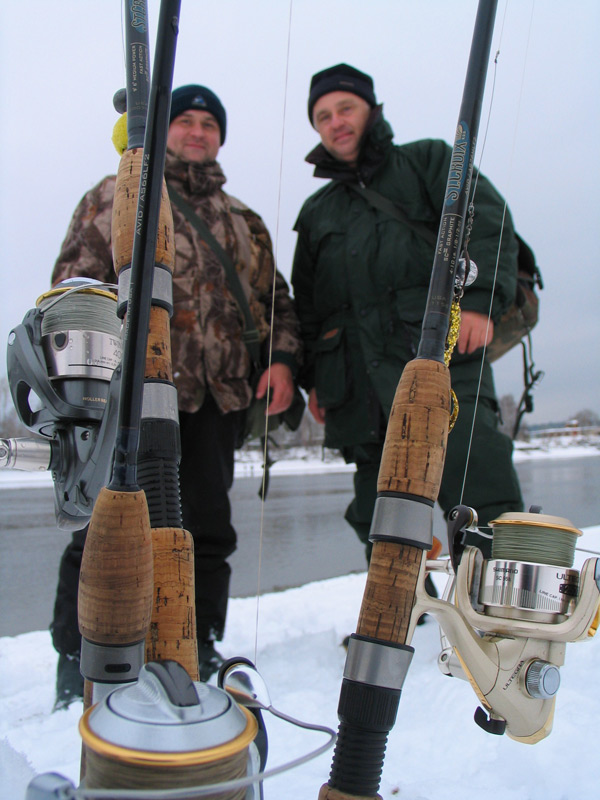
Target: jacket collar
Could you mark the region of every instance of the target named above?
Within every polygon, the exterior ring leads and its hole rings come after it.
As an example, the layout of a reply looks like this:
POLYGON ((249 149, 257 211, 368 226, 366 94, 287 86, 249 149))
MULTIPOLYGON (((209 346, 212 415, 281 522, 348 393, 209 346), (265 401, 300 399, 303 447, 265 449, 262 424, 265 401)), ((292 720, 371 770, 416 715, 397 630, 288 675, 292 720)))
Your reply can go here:
POLYGON ((180 185, 187 195, 206 196, 211 195, 220 190, 227 180, 217 160, 200 164, 184 161, 167 151, 165 163, 165 178, 171 183, 180 185))
POLYGON ((367 123, 361 146, 357 165, 353 168, 345 162, 335 159, 321 143, 309 153, 305 160, 309 163, 315 165, 314 177, 324 178, 353 183, 357 181, 367 184, 379 168, 387 159, 392 149, 393 132, 390 125, 385 119, 382 112, 383 106, 378 104, 372 111, 367 123))

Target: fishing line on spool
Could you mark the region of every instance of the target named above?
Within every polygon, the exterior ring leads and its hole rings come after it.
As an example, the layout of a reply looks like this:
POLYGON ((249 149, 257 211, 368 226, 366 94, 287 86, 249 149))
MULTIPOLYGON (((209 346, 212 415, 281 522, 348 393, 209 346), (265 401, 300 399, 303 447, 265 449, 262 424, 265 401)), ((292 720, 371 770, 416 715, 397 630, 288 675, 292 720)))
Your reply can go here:
POLYGON ((306 723, 296 719, 270 706, 267 710, 275 716, 298 727, 327 734, 329 739, 324 744, 304 755, 276 767, 242 778, 218 783, 187 787, 180 789, 154 790, 138 789, 94 789, 78 788, 71 791, 67 790, 62 796, 64 800, 192 800, 198 797, 204 797, 217 792, 221 794, 227 791, 232 791, 246 787, 300 766, 317 757, 329 749, 337 737, 337 733, 328 727, 306 723))
POLYGON ((116 337, 120 336, 121 323, 115 313, 114 302, 107 298, 95 296, 90 296, 90 290, 105 288, 117 289, 114 284, 94 284, 69 289, 56 297, 51 297, 51 291, 40 299, 38 306, 42 313, 41 328, 42 336, 69 329, 90 330, 107 333, 116 337))
POLYGON ((103 379, 110 376, 121 357, 121 321, 115 312, 116 288, 115 284, 83 279, 67 279, 39 297, 35 304, 39 314, 39 323, 44 353, 51 380, 80 378, 84 376, 103 379))
POLYGON ((558 528, 548 527, 541 527, 534 525, 506 523, 500 526, 495 526, 492 548, 492 558, 569 567, 573 565, 575 546, 577 534, 558 528))

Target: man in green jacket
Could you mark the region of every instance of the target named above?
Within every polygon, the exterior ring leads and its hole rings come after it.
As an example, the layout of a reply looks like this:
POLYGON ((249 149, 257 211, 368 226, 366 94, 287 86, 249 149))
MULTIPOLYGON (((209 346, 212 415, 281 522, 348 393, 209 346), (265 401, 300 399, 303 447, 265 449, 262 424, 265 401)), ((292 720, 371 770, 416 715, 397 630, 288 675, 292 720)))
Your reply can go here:
MULTIPOLYGON (((440 140, 423 140, 400 146, 392 143, 393 133, 376 101, 372 77, 342 63, 312 76, 308 106, 309 119, 322 141, 305 159, 315 166, 314 176, 331 180, 305 202, 295 225, 298 237, 291 277, 305 348, 305 365, 300 381, 309 394, 309 408, 317 421, 325 424, 325 446, 340 449, 347 463, 356 463, 355 496, 344 516, 367 547, 381 455, 393 397, 404 366, 415 357, 427 298, 436 237, 449 168, 451 148, 440 140), (392 206, 401 207, 400 218, 392 206)), ((459 502, 476 508, 481 528, 502 512, 523 509, 519 483, 512 463, 512 441, 498 430, 498 406, 490 364, 483 357, 483 347, 493 339, 494 324, 511 304, 515 294, 517 270, 517 246, 512 221, 503 199, 485 177, 479 174, 469 255, 478 266, 478 279, 463 293, 460 336, 450 367, 452 386, 460 402, 458 420, 449 438, 439 502, 445 514, 459 502)), ((487 556, 490 551, 489 540, 477 537, 487 556)))

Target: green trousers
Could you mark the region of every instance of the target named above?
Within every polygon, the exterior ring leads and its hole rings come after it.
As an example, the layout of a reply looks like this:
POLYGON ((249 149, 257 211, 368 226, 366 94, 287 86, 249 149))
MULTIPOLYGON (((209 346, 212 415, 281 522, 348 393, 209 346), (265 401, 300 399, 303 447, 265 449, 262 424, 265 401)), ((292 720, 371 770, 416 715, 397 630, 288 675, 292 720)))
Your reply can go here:
MULTIPOLYGON (((472 507, 477 511, 480 528, 485 528, 490 521, 506 511, 523 511, 523 501, 517 475, 512 462, 512 440, 498 430, 498 420, 493 402, 483 397, 478 401, 474 427, 475 402, 463 397, 460 401, 459 415, 454 429, 449 433, 446 458, 438 501, 445 515, 456 505, 461 504, 472 507)), ((377 492, 377 481, 383 446, 382 442, 343 448, 343 454, 347 462, 357 463, 354 478, 354 498, 346 510, 345 517, 367 549, 367 559, 370 554, 369 534, 377 492)), ((469 535, 468 543, 481 547, 485 558, 491 557, 491 541, 482 537, 469 535)))

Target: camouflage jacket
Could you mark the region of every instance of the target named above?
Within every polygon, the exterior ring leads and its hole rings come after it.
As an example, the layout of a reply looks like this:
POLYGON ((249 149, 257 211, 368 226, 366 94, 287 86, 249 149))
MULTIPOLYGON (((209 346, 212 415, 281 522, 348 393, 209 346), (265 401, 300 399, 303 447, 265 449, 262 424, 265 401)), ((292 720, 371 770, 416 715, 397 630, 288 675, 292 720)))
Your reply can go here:
MULTIPOLYGON (((243 317, 227 284, 224 269, 215 254, 177 209, 173 207, 176 253, 173 286, 174 313, 171 322, 173 372, 181 410, 191 413, 199 409, 208 389, 223 412, 239 410, 248 406, 252 398, 250 358, 242 338, 243 317)), ((187 163, 167 153, 165 177, 169 186, 173 187, 204 221, 235 264, 248 297, 249 303, 265 356, 269 346, 271 313, 273 307, 272 361, 287 364, 295 375, 301 363, 302 353, 298 322, 285 279, 275 269, 270 236, 261 218, 241 202, 221 190, 226 179, 217 161, 201 165, 187 163)), ((116 177, 108 176, 85 195, 76 209, 52 274, 52 284, 72 276, 84 276, 108 282, 116 282, 111 253, 111 216, 116 177)))

